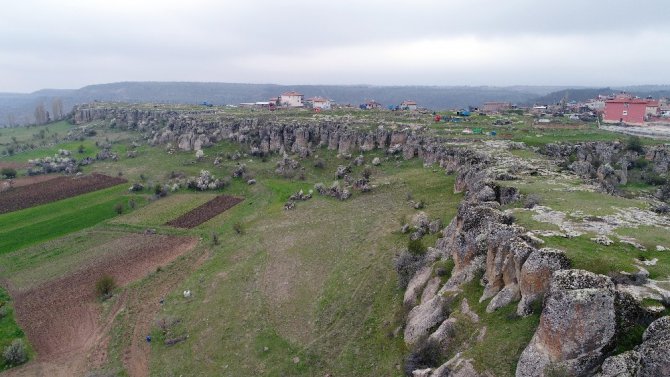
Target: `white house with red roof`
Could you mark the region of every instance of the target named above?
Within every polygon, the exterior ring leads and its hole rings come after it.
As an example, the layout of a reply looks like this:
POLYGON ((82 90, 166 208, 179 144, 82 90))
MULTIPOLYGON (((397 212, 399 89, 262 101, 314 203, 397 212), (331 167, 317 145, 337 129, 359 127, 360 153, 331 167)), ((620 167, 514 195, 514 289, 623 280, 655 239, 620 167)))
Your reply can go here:
POLYGON ((312 97, 307 100, 307 101, 311 106, 312 108, 316 109, 327 110, 331 109, 331 101, 328 99, 320 97, 312 97))
POLYGON ((304 107, 303 101, 304 95, 299 93, 295 91, 290 91, 281 94, 279 102, 281 106, 288 107, 304 107))
POLYGON ((401 109, 408 110, 412 111, 417 110, 418 107, 416 102, 415 101, 407 100, 405 101, 403 101, 400 106, 401 109))

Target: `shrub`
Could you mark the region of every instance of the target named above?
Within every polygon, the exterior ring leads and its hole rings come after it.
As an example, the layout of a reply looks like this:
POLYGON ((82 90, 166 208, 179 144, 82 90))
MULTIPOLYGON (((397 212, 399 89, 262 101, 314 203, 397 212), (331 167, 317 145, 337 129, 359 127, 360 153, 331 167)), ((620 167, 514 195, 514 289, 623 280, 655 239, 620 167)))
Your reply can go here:
POLYGON ((17 176, 17 172, 15 169, 5 167, 7 168, 2 168, 0 171, 0 175, 3 176, 8 179, 12 179, 16 177, 17 176))
POLYGON ((314 163, 314 167, 319 169, 323 169, 325 166, 325 161, 322 159, 317 159, 314 163))
POLYGON ((134 209, 136 208, 136 204, 135 200, 131 198, 128 202, 128 204, 129 208, 134 209))
POLYGON ((531 194, 526 197, 526 198, 524 202, 524 208, 529 209, 531 209, 540 204, 541 200, 539 196, 535 194, 531 194))
POLYGON ((219 241, 218 234, 214 232, 211 233, 212 244, 215 245, 219 245, 219 241))
POLYGON ((114 207, 115 212, 118 214, 122 214, 124 210, 124 207, 122 203, 117 203, 114 207))
POLYGON ((442 355, 439 344, 437 342, 429 341, 424 341, 418 343, 414 350, 406 357, 404 365, 404 370, 407 376, 413 376, 413 370, 422 369, 432 367, 438 367, 441 363, 442 355))
POLYGON ((242 224, 239 222, 237 222, 233 224, 233 228, 235 232, 239 235, 244 234, 244 230, 242 224))
POLYGON ((7 365, 18 365, 23 363, 27 361, 27 353, 25 345, 22 339, 15 339, 11 344, 6 347, 3 352, 3 357, 7 365))
POLYGON ((81 154, 83 154, 85 150, 85 148, 82 143, 81 145, 79 145, 78 149, 78 153, 81 154))
POLYGON ((4 318, 5 317, 9 314, 9 309, 7 305, 2 305, 4 306, 0 306, 0 319, 4 318))
POLYGON ((369 180, 371 176, 372 172, 372 170, 368 167, 364 168, 362 175, 366 180, 369 180))
POLYGON ((627 150, 634 151, 638 153, 644 153, 642 142, 640 138, 636 136, 630 136, 627 141, 626 148, 627 150))
POLYGON ((644 179, 645 183, 655 186, 660 186, 666 184, 667 180, 666 178, 658 174, 654 173, 649 173, 645 174, 644 179))
POLYGON ((409 282, 416 272, 422 267, 424 263, 424 259, 422 255, 412 254, 404 250, 394 261, 394 267, 398 275, 398 284, 401 289, 405 289, 409 282))
POLYGON ((424 255, 427 250, 421 239, 417 239, 413 240, 411 238, 408 242, 408 244, 407 248, 409 253, 416 255, 424 255))
POLYGON ((95 283, 95 288, 97 296, 104 300, 111 297, 113 291, 116 286, 115 280, 112 276, 108 275, 104 275, 95 283))

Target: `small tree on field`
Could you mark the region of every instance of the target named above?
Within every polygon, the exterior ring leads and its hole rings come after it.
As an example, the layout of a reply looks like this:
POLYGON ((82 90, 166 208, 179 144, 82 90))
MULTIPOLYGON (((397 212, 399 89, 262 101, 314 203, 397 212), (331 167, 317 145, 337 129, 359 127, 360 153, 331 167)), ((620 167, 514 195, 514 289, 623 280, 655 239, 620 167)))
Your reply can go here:
POLYGON ((115 212, 118 214, 122 214, 124 209, 124 207, 122 203, 117 203, 114 208, 115 212))
POLYGON ((12 179, 16 177, 17 173, 17 172, 15 169, 11 168, 2 168, 0 171, 0 175, 3 176, 8 179, 12 179))
POLYGON ((113 291, 116 286, 115 280, 112 276, 108 275, 104 275, 96 282, 95 287, 96 293, 99 298, 104 299, 111 297, 113 291))

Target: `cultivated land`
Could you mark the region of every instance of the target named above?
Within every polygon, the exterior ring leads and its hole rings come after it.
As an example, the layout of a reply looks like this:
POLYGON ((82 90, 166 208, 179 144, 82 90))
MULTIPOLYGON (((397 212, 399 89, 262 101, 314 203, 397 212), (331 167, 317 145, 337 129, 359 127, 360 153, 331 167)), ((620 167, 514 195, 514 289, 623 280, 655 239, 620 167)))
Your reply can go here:
MULTIPOLYGON (((110 375, 324 376, 402 376, 405 356, 411 351, 401 337, 406 312, 394 265, 394 258, 407 247, 408 235, 399 231, 418 212, 408 201, 424 201, 423 212, 446 225, 453 219, 464 194, 454 192, 455 177, 437 166, 424 166, 419 158, 404 160, 377 150, 362 153, 366 164, 359 166, 323 147, 300 161, 303 173, 286 178, 275 172, 280 155, 252 156, 247 146, 225 141, 203 148, 204 157, 196 160, 194 152, 148 145, 137 131, 98 120, 73 127, 62 122, 41 128, 1 130, 0 147, 32 142, 42 129, 59 135, 53 143, 0 157, 0 167, 12 164, 24 175, 27 160, 53 155, 60 149, 71 149, 74 158, 95 157, 106 143, 119 160, 104 159, 82 167, 84 175, 95 172, 125 179, 128 183, 0 215, 0 300, 13 309, 0 319, 0 347, 22 337, 29 345, 30 363, 6 371, 10 375, 28 375, 42 370, 61 376, 93 371, 110 375), (287 211, 283 207, 292 194, 312 190, 317 182, 330 186, 339 165, 350 165, 355 178, 369 170, 372 192, 356 192, 346 201, 316 194, 287 211), (183 187, 159 197, 154 189, 177 176, 196 176, 205 169, 218 178, 230 177, 240 163, 246 164, 247 178, 231 178, 223 188, 201 192, 183 187), (175 227, 166 224, 218 198, 239 198, 189 226, 175 227), (119 287, 105 301, 95 297, 94 283, 104 273, 115 276, 119 287), (145 189, 129 193, 130 183, 141 183, 145 189), (370 163, 376 156, 383 162, 376 167, 370 163), (68 131, 85 136, 67 139, 68 131), (46 319, 55 324, 41 329, 46 319), (239 159, 226 158, 239 152, 239 159), (246 184, 252 176, 257 184, 246 184)), ((346 120, 354 129, 375 130, 380 125, 413 128, 453 143, 490 151, 494 157, 551 171, 551 175, 525 176, 513 183, 523 195, 538 195, 540 206, 527 210, 522 200, 503 207, 547 246, 564 250, 574 267, 605 274, 624 271, 635 273, 643 260, 658 260, 647 268, 650 277, 665 285, 670 278, 670 253, 656 250, 656 246, 670 247, 668 223, 620 222, 609 233, 615 244, 606 247, 590 240, 597 235, 593 224, 639 210, 648 211, 655 186, 643 183, 624 186, 627 198, 595 191, 591 182, 561 172, 556 162, 530 148, 509 150, 507 141, 520 141, 533 148, 557 141, 626 141, 625 136, 598 129, 595 124, 565 122, 539 126, 527 115, 474 116, 460 123, 434 123, 432 114, 344 110, 316 114, 306 111, 268 112, 215 108, 212 114, 286 122, 309 120, 346 120), (643 252, 617 237, 632 238, 648 248, 643 252), (497 132, 497 136, 462 133, 465 128, 497 132), (580 234, 566 239, 559 234, 578 229, 580 234), (507 126, 493 126, 497 119, 511 121, 507 126)), ((489 371, 498 376, 513 376, 521 354, 539 325, 539 310, 524 318, 515 316, 515 304, 487 314, 489 300, 478 302, 484 289, 476 278, 461 289, 479 323, 462 322, 456 344, 479 372, 489 371), (477 341, 483 326, 487 335, 477 341)), ((423 246, 434 246, 441 233, 423 236, 423 246)), ((171 106, 177 111, 198 111, 198 106, 171 106)), ((619 351, 630 349, 642 341, 637 337, 619 351)), ((643 139, 644 146, 663 142, 643 139)), ((452 308, 459 314, 460 298, 452 308)))

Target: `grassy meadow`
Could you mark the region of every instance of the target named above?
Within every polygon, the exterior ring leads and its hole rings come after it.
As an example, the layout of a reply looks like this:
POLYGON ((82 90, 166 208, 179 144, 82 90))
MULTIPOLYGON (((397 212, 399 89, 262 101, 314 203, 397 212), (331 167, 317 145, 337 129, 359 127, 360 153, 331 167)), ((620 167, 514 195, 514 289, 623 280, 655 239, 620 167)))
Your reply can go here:
MULTIPOLYGON (((369 167, 374 188, 370 193, 355 192, 347 202, 315 194, 311 200, 297 202, 294 210, 282 209, 290 194, 311 189, 320 182, 328 186, 335 180, 335 169, 352 161, 337 158, 335 152, 320 148, 314 156, 300 160, 303 173, 286 179, 273 172, 280 156, 225 158, 245 148, 225 141, 204 149, 205 157, 196 161, 194 152, 168 152, 164 146, 131 145, 140 138, 136 132, 105 127, 102 121, 90 125, 97 133, 83 140, 50 142, 27 151, 0 157, 0 161, 25 162, 29 159, 53 155, 59 149, 70 149, 76 158, 94 156, 107 141, 120 157, 119 161, 105 160, 83 167, 83 173, 97 172, 127 178, 130 183, 0 216, 0 282, 9 281, 24 288, 47 281, 114 250, 104 247, 125 236, 154 228, 158 233, 193 236, 201 239, 196 250, 121 290, 128 303, 110 327, 109 360, 101 370, 118 375, 128 375, 122 357, 136 335, 134 324, 144 322, 153 338, 150 354, 150 375, 288 376, 401 376, 407 350, 401 335, 403 316, 402 295, 393 266, 394 257, 407 245, 407 235, 400 234, 400 227, 417 212, 408 203, 408 197, 426 202, 425 211, 431 219, 439 218, 447 225, 455 214, 462 195, 453 193, 454 178, 436 167, 424 167, 418 159, 403 161, 376 151, 364 153, 366 164, 380 156, 382 165, 369 167), (196 177, 202 169, 211 171, 217 178, 230 177, 234 167, 242 162, 258 184, 249 185, 241 178, 230 178, 230 184, 218 191, 199 192, 181 189, 157 200, 151 197, 155 185, 165 183, 173 173, 196 177), (193 229, 176 229, 164 224, 220 194, 240 196, 246 200, 193 229), (142 317, 142 308, 148 291, 168 290, 155 318, 142 317), (130 194, 127 187, 136 182, 147 187, 141 193, 130 194), (185 336, 184 342, 167 346, 164 341, 185 336), (113 208, 121 202, 124 212, 120 215, 113 208), (183 298, 183 290, 192 290, 193 297, 183 298), (130 149, 138 154, 134 159, 125 157, 130 149), (213 163, 218 155, 224 159, 220 166, 213 163), (184 280, 169 279, 183 272, 184 280), (75 153, 81 144, 84 153, 75 153)), ((434 123, 432 114, 417 114, 339 110, 326 115, 302 111, 260 116, 303 120, 348 116, 356 127, 374 129, 378 124, 418 126, 435 135, 461 140, 509 139, 536 146, 558 141, 623 140, 623 136, 600 130, 593 124, 536 128, 531 117, 514 114, 472 117, 462 123, 434 123), (476 127, 498 132, 498 136, 462 134, 463 129, 476 127), (497 118, 511 120, 508 126, 492 126, 497 118)), ((517 360, 539 322, 539 314, 517 319, 514 304, 490 314, 484 311, 488 301, 478 303, 483 289, 476 281, 463 287, 462 295, 481 319, 479 325, 465 324, 460 342, 468 345, 462 353, 481 371, 490 371, 503 376, 513 376, 517 360), (484 326, 488 334, 481 343, 473 341, 484 326)), ((524 194, 538 194, 542 204, 567 213, 579 210, 596 217, 612 214, 619 208, 647 206, 643 200, 621 198, 575 189, 584 182, 577 179, 553 183, 540 176, 512 183, 524 194)), ((634 261, 642 253, 618 242, 608 248, 596 244, 587 235, 571 238, 545 237, 546 246, 564 249, 575 267, 602 273, 635 270, 634 261)), ((670 258, 654 249, 656 244, 670 246, 670 237, 663 229, 653 228, 617 229, 621 236, 633 235, 650 249, 643 256, 660 259, 657 265, 648 267, 652 278, 668 277, 670 258)), ((74 126, 61 122, 47 126, 0 130, 0 153, 11 143, 29 143, 44 130, 46 140, 59 140, 74 126)), ((0 319, 0 347, 24 335, 9 312, 0 319)), ((555 225, 535 221, 528 211, 513 209, 518 223, 530 229, 559 230, 555 225)), ((260 113, 239 109, 225 109, 226 115, 252 117, 260 113)), ((520 158, 544 158, 530 149, 510 152, 520 158)), ((115 303, 115 298, 101 305, 107 315, 115 303)), ((361 176, 364 166, 352 166, 352 177, 361 176)), ((436 234, 424 238, 425 246, 434 246, 436 234)), ((12 307, 6 292, 0 290, 0 299, 12 307)))

